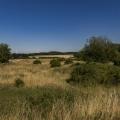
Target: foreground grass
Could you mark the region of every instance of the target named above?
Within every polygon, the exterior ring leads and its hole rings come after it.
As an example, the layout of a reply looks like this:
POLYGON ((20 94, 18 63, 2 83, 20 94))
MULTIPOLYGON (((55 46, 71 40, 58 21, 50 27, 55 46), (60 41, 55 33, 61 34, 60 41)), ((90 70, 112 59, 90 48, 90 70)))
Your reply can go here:
POLYGON ((98 85, 90 87, 83 87, 79 85, 78 86, 70 85, 66 81, 70 76, 71 72, 75 65, 63 65, 59 68, 51 68, 49 64, 50 60, 42 60, 42 65, 36 65, 32 64, 33 60, 15 60, 8 64, 4 65, 0 65, 0 120, 120 120, 120 86, 106 88, 108 87, 98 85), (14 87, 14 83, 17 78, 25 82, 25 86, 20 88, 14 87))
POLYGON ((100 87, 92 88, 90 87, 77 89, 71 88, 66 88, 66 89, 56 86, 49 86, 33 88, 24 88, 6 87, 2 86, 4 87, 0 87, 0 120, 119 120, 120 118, 120 94, 119 92, 120 88, 108 88, 100 87))

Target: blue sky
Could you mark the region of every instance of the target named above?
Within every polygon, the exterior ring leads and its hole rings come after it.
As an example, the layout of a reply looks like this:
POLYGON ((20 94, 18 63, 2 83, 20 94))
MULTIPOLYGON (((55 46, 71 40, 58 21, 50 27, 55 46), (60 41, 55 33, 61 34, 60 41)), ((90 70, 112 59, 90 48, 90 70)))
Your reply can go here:
POLYGON ((115 42, 120 43, 120 0, 0 0, 0 42, 7 43, 12 47, 12 52, 32 52, 55 51, 77 51, 85 45, 86 39, 92 36, 106 36, 115 42))

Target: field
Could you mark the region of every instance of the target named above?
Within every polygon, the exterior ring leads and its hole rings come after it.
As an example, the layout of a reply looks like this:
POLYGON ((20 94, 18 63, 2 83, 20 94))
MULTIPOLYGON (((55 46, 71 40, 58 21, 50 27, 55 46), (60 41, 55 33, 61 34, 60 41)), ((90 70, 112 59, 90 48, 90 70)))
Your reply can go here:
POLYGON ((42 63, 40 66, 39 64, 35 65, 31 62, 33 62, 33 59, 22 60, 18 59, 19 60, 13 60, 12 59, 11 64, 5 65, 1 65, 0 70, 0 83, 3 84, 13 84, 15 79, 19 78, 23 80, 24 80, 26 87, 42 86, 48 84, 54 84, 62 86, 66 86, 65 78, 66 80, 69 76, 70 69, 69 71, 68 67, 70 66, 64 66, 60 68, 62 69, 56 68, 57 69, 50 68, 50 63, 49 65, 50 59, 41 59, 42 63))
MULTIPOLYGON (((58 58, 56 57, 61 58, 68 58, 73 57, 73 54, 68 54, 70 55, 65 54, 67 55, 37 55, 34 57, 39 58, 58 58)), ((34 56, 29 56, 32 58, 34 56)))
POLYGON ((0 120, 120 120, 120 87, 109 87, 109 88, 101 86, 89 87, 80 87, 72 86, 65 81, 69 78, 73 68, 73 64, 67 65, 62 64, 62 66, 58 68, 51 68, 49 63, 51 59, 41 59, 42 64, 33 64, 33 59, 19 59, 15 60, 11 60, 9 64, 1 64, 0 67, 0 120), (25 85, 26 86, 18 88, 14 86, 15 82, 18 78, 24 81, 25 85))

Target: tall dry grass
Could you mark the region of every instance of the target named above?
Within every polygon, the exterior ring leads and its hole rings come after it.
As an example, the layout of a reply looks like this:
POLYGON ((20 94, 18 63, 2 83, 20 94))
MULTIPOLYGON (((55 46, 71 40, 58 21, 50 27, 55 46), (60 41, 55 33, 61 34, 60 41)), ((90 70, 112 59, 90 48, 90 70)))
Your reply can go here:
POLYGON ((42 62, 42 64, 40 65, 36 65, 32 64, 33 60, 26 60, 18 59, 20 60, 15 60, 11 61, 11 63, 7 65, 0 65, 0 83, 3 84, 13 84, 15 80, 15 79, 19 78, 23 80, 24 81, 26 86, 29 87, 39 86, 43 86, 47 84, 56 84, 61 86, 65 86, 66 83, 65 80, 66 79, 69 77, 69 73, 70 71, 67 66, 56 69, 54 69, 50 68, 50 63, 49 65, 50 60, 45 59, 41 60, 42 62))
MULTIPOLYGON (((57 86, 64 90, 65 89, 69 89, 67 90, 75 89, 73 90, 77 91, 72 93, 75 97, 74 101, 70 104, 65 102, 66 100, 67 99, 62 99, 58 97, 58 99, 52 104, 52 108, 48 111, 46 113, 44 109, 42 111, 38 109, 38 105, 31 107, 26 99, 21 100, 17 97, 14 98, 14 95, 19 95, 21 99, 21 92, 19 92, 19 89, 22 90, 22 88, 10 88, 10 92, 8 88, 2 88, 0 88, 1 90, 3 89, 3 93, 1 92, 0 93, 0 97, 1 101, 6 101, 3 107, 3 103, 0 103, 0 107, 4 109, 0 109, 0 120, 120 120, 120 88, 118 87, 106 88, 101 86, 93 87, 95 88, 90 87, 82 88, 84 87, 79 87, 79 88, 68 85, 65 80, 69 77, 71 70, 70 66, 68 65, 63 66, 59 68, 50 68, 49 61, 50 60, 42 60, 42 65, 33 65, 32 62, 34 60, 15 60, 10 63, 11 64, 5 65, 0 65, 0 84, 6 85, 13 85, 15 79, 18 78, 22 79, 25 83, 27 89, 28 86, 31 89, 37 87, 35 86, 40 86, 40 87, 44 86, 51 85, 57 86), (9 101, 9 96, 10 96, 13 95, 10 100, 9 101), (11 103, 12 101, 14 104, 13 106, 11 103), (15 89, 15 93, 11 93, 14 91, 15 89), (43 113, 44 111, 44 115, 43 117, 43 113), (4 114, 1 113, 4 112, 4 114), (9 112, 8 110, 9 107, 9 112)), ((45 98, 44 103, 49 102, 45 98)), ((37 96, 38 93, 34 93, 36 94, 33 98, 37 96)), ((50 98, 53 97, 52 92, 50 98)), ((28 89, 29 94, 31 94, 28 89)), ((22 96, 24 93, 23 91, 22 96)), ((39 98, 42 99, 44 98, 39 98)))
MULTIPOLYGON (((11 112, 10 110, 10 114, 0 116, 0 120, 120 120, 120 95, 118 90, 120 90, 120 89, 113 88, 111 89, 106 89, 99 87, 101 88, 95 88, 93 91, 93 88, 89 88, 84 92, 87 94, 79 94, 75 99, 74 103, 69 107, 68 106, 65 102, 65 100, 59 100, 55 102, 52 106, 52 109, 48 112, 45 113, 45 116, 42 115, 42 111, 37 110, 39 109, 33 108, 31 109, 28 105, 26 101, 25 100, 22 104, 18 102, 20 101, 18 100, 17 106, 15 106, 18 109, 15 109, 17 111, 14 111, 14 107, 13 107, 11 112)), ((82 91, 81 92, 85 89, 82 89, 78 92, 82 91)))

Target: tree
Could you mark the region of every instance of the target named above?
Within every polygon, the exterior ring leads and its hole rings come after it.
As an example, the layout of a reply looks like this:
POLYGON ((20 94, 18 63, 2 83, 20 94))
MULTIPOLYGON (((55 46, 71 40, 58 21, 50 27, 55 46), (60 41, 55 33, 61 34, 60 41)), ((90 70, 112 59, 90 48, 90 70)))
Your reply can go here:
POLYGON ((1 43, 0 46, 0 63, 8 63, 10 58, 11 50, 7 44, 1 43))
POLYGON ((83 60, 87 61, 102 62, 112 61, 113 59, 116 55, 116 51, 115 47, 114 47, 112 42, 107 38, 103 37, 90 37, 92 38, 88 39, 88 42, 85 46, 81 52, 80 50, 80 55, 83 60))

